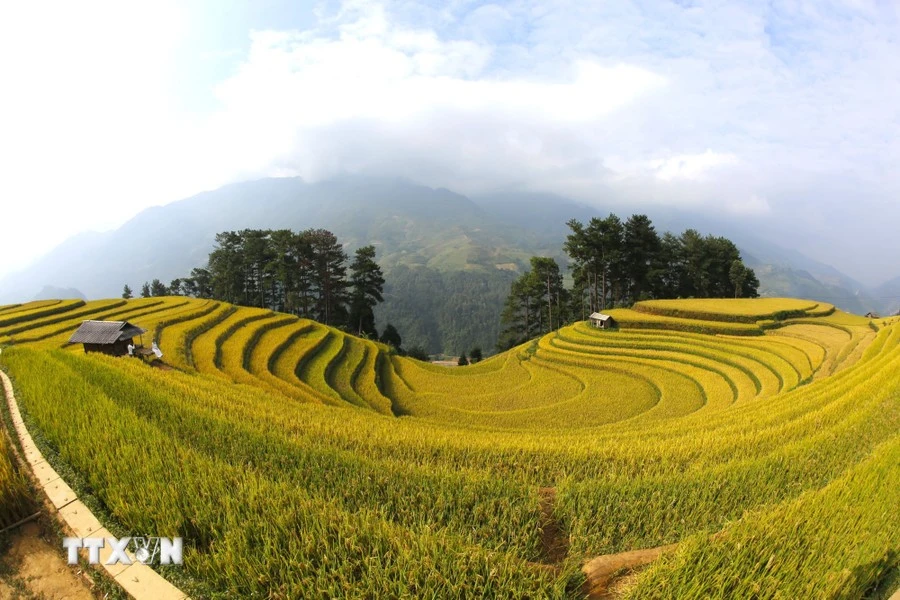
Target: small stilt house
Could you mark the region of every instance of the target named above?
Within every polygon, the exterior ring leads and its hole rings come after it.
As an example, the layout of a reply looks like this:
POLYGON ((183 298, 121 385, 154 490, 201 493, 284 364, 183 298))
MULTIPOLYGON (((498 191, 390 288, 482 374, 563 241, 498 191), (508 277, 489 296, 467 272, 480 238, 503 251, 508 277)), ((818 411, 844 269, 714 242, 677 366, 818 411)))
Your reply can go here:
POLYGON ((597 312, 595 312, 590 315, 589 319, 592 326, 597 328, 608 329, 616 326, 615 320, 609 315, 604 314, 597 312))
POLYGON ((69 339, 69 343, 82 343, 86 352, 99 352, 115 356, 121 356, 129 354, 129 345, 134 346, 133 338, 146 332, 146 330, 124 321, 103 321, 87 320, 82 323, 69 339))

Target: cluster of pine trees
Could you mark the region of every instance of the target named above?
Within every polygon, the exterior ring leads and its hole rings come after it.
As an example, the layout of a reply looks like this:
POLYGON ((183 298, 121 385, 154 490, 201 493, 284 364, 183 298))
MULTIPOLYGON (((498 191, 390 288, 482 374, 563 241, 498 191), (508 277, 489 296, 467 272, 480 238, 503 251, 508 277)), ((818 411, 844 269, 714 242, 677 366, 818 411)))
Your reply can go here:
MULTIPOLYGON (((240 305, 267 308, 311 319, 371 338, 378 336, 375 326, 374 308, 383 298, 384 277, 381 268, 375 260, 376 252, 372 244, 355 250, 352 262, 334 234, 324 229, 310 229, 303 231, 247 229, 216 234, 214 249, 209 255, 207 266, 193 269, 190 277, 173 280, 168 287, 157 280, 143 285, 141 296, 186 295, 216 299, 240 305)), ((388 325, 385 329, 386 341, 399 348, 400 340, 395 328, 388 325)), ((126 284, 123 296, 130 297, 131 291, 126 284)))
POLYGON ((563 246, 570 260, 571 288, 565 288, 563 272, 553 258, 533 257, 528 271, 513 282, 501 316, 502 330, 498 348, 503 350, 560 327, 577 319, 584 320, 593 312, 617 306, 628 306, 639 300, 659 298, 702 297, 710 298, 758 296, 759 282, 754 272, 743 264, 739 251, 733 242, 724 237, 704 236, 691 228, 677 236, 667 231, 660 237, 647 215, 633 215, 625 222, 612 213, 606 218, 593 218, 586 225, 574 219, 566 223, 571 231, 563 246))

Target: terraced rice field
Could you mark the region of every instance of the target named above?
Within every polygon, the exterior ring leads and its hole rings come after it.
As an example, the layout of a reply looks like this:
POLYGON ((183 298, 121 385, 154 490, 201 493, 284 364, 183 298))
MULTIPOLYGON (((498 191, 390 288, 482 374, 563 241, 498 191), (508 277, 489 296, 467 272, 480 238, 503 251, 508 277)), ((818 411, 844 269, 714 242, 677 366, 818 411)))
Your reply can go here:
POLYGON ((0 327, 0 364, 13 378, 28 425, 80 479, 123 531, 184 536, 187 546, 180 586, 193 597, 522 597, 721 597, 886 597, 900 584, 900 524, 897 520, 900 448, 900 323, 862 319, 814 301, 685 301, 612 312, 622 328, 605 332, 580 322, 467 368, 445 368, 394 355, 387 347, 293 316, 194 298, 137 300, 6 308, 0 315, 33 314, 0 327), (81 319, 102 317, 140 324, 158 341, 170 370, 153 368, 136 359, 88 355, 64 343, 81 319), (585 566, 595 556, 669 545, 678 547, 609 589, 585 566))
POLYGON ((640 313, 704 320, 752 323, 763 320, 776 319, 826 316, 834 313, 835 307, 830 304, 791 298, 751 298, 746 299, 681 299, 640 301, 633 308, 640 313))
POLYGON ((26 475, 19 470, 18 463, 15 459, 11 442, 4 433, 0 430, 0 531, 10 527, 29 516, 35 511, 35 505, 30 498, 30 492, 26 475))

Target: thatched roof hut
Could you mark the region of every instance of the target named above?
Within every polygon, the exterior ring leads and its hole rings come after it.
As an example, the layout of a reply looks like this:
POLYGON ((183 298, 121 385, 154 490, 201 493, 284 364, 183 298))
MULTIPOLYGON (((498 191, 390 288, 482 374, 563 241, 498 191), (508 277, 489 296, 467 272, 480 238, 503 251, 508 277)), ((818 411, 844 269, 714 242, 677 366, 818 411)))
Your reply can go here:
POLYGON ((99 352, 116 356, 128 355, 128 346, 133 344, 133 338, 146 332, 146 330, 124 321, 101 321, 87 320, 82 323, 69 339, 69 343, 83 343, 85 352, 99 352))

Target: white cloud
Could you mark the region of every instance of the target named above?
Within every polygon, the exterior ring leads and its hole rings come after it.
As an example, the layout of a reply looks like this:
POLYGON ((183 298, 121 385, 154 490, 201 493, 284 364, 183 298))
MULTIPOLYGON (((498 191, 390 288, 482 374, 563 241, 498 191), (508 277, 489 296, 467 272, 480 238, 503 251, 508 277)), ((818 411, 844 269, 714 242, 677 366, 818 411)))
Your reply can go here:
POLYGON ((145 206, 244 178, 291 173, 314 179, 344 171, 401 176, 466 192, 511 188, 557 192, 607 204, 656 203, 765 218, 815 233, 823 257, 847 268, 873 254, 886 254, 877 244, 890 239, 889 223, 900 220, 897 196, 900 191, 900 122, 895 111, 900 102, 900 7, 857 0, 842 2, 639 4, 624 1, 526 0, 480 5, 458 0, 433 8, 419 2, 343 2, 336 12, 318 6, 315 25, 304 31, 251 31, 249 52, 213 90, 219 106, 205 113, 186 113, 175 105, 172 74, 184 37, 209 24, 186 21, 181 2, 155 3, 152 10, 125 3, 98 0, 78 3, 6 3, 0 6, 0 131, 0 190, 8 232, 0 242, 0 273, 10 269, 10 256, 29 257, 69 233, 99 223, 113 225, 145 206), (837 223, 808 206, 840 207, 852 201, 855 211, 837 223), (850 253, 818 234, 825 231, 861 238, 850 253), (49 241, 41 247, 29 230, 39 219, 49 241), (879 213, 876 223, 852 214, 879 213))
POLYGON ((602 65, 590 60, 575 60, 555 82, 530 78, 498 79, 483 75, 491 48, 467 41, 441 41, 431 32, 359 26, 347 30, 367 32, 365 36, 355 37, 345 31, 339 40, 266 32, 255 34, 252 52, 237 74, 220 86, 218 95, 224 107, 220 116, 234 122, 259 119, 262 110, 273 111, 265 118, 296 128, 320 127, 354 119, 369 119, 387 122, 407 122, 442 110, 473 114, 504 113, 525 121, 580 122, 595 121, 665 83, 665 79, 647 70, 626 64, 602 65))
POLYGON ((652 178, 665 182, 692 181, 698 182, 707 181, 713 176, 721 173, 723 167, 733 166, 740 164, 739 158, 732 153, 724 152, 715 152, 709 149, 701 153, 684 153, 671 155, 643 160, 631 161, 618 156, 610 156, 603 162, 612 172, 612 177, 615 181, 627 178, 652 178))
POLYGON ((562 176, 573 177, 579 165, 591 169, 601 166, 597 158, 587 158, 595 144, 585 129, 600 124, 635 101, 666 86, 666 79, 647 69, 620 62, 605 64, 585 56, 565 62, 553 76, 536 77, 524 72, 514 77, 500 77, 490 72, 492 46, 468 40, 442 39, 432 30, 392 25, 381 10, 368 7, 362 10, 345 9, 355 20, 339 24, 337 37, 322 31, 253 33, 251 52, 234 75, 216 88, 221 108, 196 135, 197 151, 224 172, 256 176, 287 168, 313 181, 345 170, 397 175, 465 191, 483 190, 513 181, 535 181, 562 176))
POLYGON ((711 171, 715 171, 720 167, 738 164, 738 158, 730 153, 716 153, 708 149, 702 154, 682 154, 663 159, 657 159, 649 162, 655 177, 663 181, 669 181, 681 179, 698 181, 707 179, 711 171))
POLYGON ((725 205, 728 211, 737 215, 744 216, 754 216, 765 215, 771 212, 771 207, 767 198, 751 194, 744 198, 728 201, 725 205))

